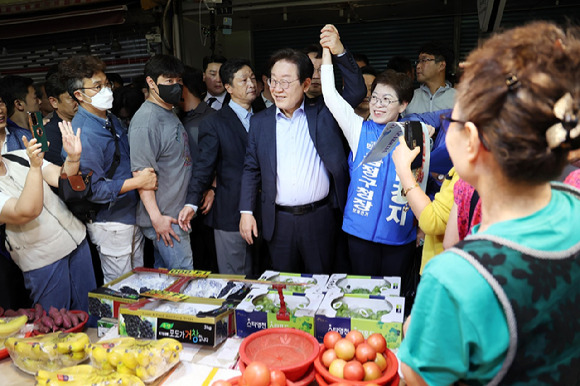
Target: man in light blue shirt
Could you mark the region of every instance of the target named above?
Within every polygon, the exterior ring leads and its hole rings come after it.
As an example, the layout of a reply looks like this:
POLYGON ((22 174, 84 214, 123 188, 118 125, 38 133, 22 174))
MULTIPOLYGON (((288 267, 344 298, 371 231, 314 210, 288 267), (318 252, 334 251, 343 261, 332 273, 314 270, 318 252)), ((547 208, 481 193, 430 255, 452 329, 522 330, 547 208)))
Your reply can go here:
POLYGON ((194 206, 178 220, 186 224, 206 199, 205 192, 213 186, 215 197, 213 204, 206 217, 206 224, 214 228, 214 234, 219 272, 223 274, 236 274, 247 275, 252 273, 252 247, 245 242, 238 230, 240 215, 238 206, 240 193, 241 179, 250 123, 253 112, 251 105, 257 95, 256 79, 249 61, 245 59, 230 59, 220 66, 220 76, 231 99, 216 113, 206 118, 199 125, 199 154, 193 168, 190 190, 194 206))

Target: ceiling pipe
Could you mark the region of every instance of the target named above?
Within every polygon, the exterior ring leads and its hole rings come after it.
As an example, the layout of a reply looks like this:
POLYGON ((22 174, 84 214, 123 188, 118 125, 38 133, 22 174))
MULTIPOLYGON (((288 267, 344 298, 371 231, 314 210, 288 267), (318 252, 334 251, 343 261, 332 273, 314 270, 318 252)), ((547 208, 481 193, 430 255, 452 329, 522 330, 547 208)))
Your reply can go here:
MULTIPOLYGON (((335 5, 345 3, 347 4, 361 2, 354 0, 345 0, 341 1, 331 0, 306 0, 302 1, 296 1, 277 3, 279 2, 270 2, 266 4, 254 4, 235 6, 235 11, 241 12, 244 11, 251 11, 265 9, 272 9, 284 7, 295 7, 315 5, 319 5, 330 4, 335 5)), ((197 7, 187 10, 184 9, 184 14, 197 14, 199 11, 197 7)), ((207 13, 207 11, 202 11, 202 13, 207 13)))

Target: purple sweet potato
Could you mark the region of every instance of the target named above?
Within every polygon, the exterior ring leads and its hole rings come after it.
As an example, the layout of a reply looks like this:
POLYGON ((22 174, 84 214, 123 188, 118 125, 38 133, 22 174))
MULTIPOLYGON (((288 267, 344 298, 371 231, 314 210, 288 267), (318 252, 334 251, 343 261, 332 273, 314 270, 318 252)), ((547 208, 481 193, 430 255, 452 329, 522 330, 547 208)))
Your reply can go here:
POLYGON ((80 322, 81 323, 85 321, 86 314, 82 313, 81 313, 77 314, 77 315, 80 322))
POLYGON ((0 317, 3 316, 4 312, 4 310, 0 305, 0 317))
POLYGON ((20 316, 20 314, 16 311, 9 309, 7 311, 6 309, 3 316, 6 317, 11 317, 20 316))
POLYGON ((29 322, 32 322, 34 319, 34 311, 30 309, 27 309, 21 308, 16 311, 21 315, 26 315, 28 319, 29 322))
POLYGON ((65 329, 70 329, 72 326, 72 322, 69 316, 68 317, 68 312, 65 308, 61 308, 59 312, 60 312, 61 315, 63 320, 62 327, 65 329))
POLYGON ((63 325, 63 319, 61 314, 58 309, 54 308, 56 307, 51 306, 49 310, 48 314, 53 320, 55 325, 60 327, 61 326, 63 325))
POLYGON ((34 321, 41 319, 45 312, 42 306, 38 302, 34 307, 34 321))
POLYGON ((48 316, 43 316, 41 319, 41 320, 43 324, 54 332, 54 331, 58 330, 58 327, 52 317, 48 316))
POLYGON ((68 317, 70 318, 72 325, 72 327, 75 327, 80 323, 79 318, 76 314, 71 311, 68 311, 68 317))

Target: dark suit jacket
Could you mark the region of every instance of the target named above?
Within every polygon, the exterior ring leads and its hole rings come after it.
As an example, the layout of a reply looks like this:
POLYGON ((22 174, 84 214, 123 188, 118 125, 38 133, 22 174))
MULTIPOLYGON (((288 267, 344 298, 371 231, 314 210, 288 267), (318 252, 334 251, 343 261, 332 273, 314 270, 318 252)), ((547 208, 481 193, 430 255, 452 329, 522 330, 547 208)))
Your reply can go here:
POLYGON ((193 204, 199 206, 204 192, 208 189, 213 179, 215 170, 217 177, 217 185, 215 199, 211 211, 207 214, 206 223, 213 228, 226 231, 239 231, 240 214, 238 205, 240 194, 240 188, 244 157, 246 150, 248 135, 244 127, 235 112, 230 108, 228 104, 224 104, 220 110, 202 120, 199 127, 199 155, 194 165, 190 185, 190 192, 193 198, 193 204))
MULTIPOLYGON (((277 167, 276 156, 276 106, 271 107, 252 117, 247 149, 244 164, 240 202, 240 210, 247 211, 255 211, 258 190, 261 186, 261 206, 264 238, 269 241, 274 233, 277 167)), ((344 152, 342 131, 325 105, 322 97, 315 100, 305 99, 304 106, 309 128, 309 132, 316 149, 331 177, 331 184, 329 196, 334 207, 343 210, 346 202, 349 177, 347 157, 344 152)), ((333 57, 341 72, 346 85, 343 94, 344 99, 353 107, 358 105, 366 95, 366 87, 359 68, 351 54, 348 52, 340 58, 333 57)))

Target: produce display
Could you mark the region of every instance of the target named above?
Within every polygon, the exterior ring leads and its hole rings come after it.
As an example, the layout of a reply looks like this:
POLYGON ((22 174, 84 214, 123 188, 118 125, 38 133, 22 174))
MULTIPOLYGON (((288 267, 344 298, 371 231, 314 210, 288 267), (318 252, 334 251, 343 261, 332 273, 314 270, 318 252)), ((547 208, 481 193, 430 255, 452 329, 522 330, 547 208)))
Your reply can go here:
POLYGON ((336 316, 340 317, 353 318, 359 318, 379 321, 383 315, 389 314, 391 311, 390 309, 378 310, 373 310, 372 308, 364 307, 357 306, 355 301, 356 299, 351 300, 351 304, 350 308, 347 301, 343 297, 342 301, 341 299, 336 300, 332 303, 332 307, 336 310, 336 316))
POLYGON ((25 315, 19 315, 21 316, 5 317, 0 317, 0 340, 14 335, 19 332, 22 328, 28 321, 28 317, 25 315))
POLYGON ((144 382, 141 379, 134 375, 122 373, 110 370, 100 370, 90 365, 78 365, 76 366, 64 368, 57 371, 49 371, 39 370, 36 374, 36 380, 38 385, 52 385, 81 386, 89 385, 94 386, 107 386, 111 385, 128 386, 144 386, 144 382))
POLYGON ((109 286, 110 289, 126 294, 138 295, 151 290, 164 290, 176 281, 176 277, 164 274, 152 272, 137 272, 132 275, 116 283, 109 286))
MULTIPOLYGON (((25 316, 26 320, 22 325, 26 323, 34 323, 34 328, 33 335, 65 330, 69 330, 85 322, 86 314, 79 311, 73 311, 62 308, 60 310, 54 307, 50 307, 48 311, 44 310, 40 304, 36 304, 33 309, 6 310, 0 309, 0 334, 0 338, 12 335, 15 333, 5 335, 4 331, 9 331, 16 326, 14 317, 20 317, 25 316), (14 319, 9 324, 2 322, 11 316, 14 319)), ((24 320, 23 318, 18 320, 24 320)))
POLYGON ((324 337, 324 346, 325 350, 321 356, 321 362, 324 367, 332 376, 351 381, 373 381, 383 377, 388 369, 386 341, 382 335, 377 333, 371 335, 365 340, 361 332, 352 329, 344 338, 336 331, 329 331, 324 337))
MULTIPOLYGON (((270 370, 267 365, 258 361, 254 361, 247 366, 238 380, 236 384, 240 386, 286 386, 287 382, 286 375, 281 370, 270 370)), ((232 386, 232 382, 220 380, 212 383, 212 386, 232 386)))
POLYGON ((15 365, 22 370, 28 373, 33 374, 40 370, 55 371, 65 367, 70 367, 82 362, 87 358, 86 347, 90 342, 88 335, 84 333, 72 333, 57 332, 26 338, 16 338, 12 337, 6 339, 5 345, 15 365))
POLYGON ((156 340, 136 340, 130 337, 124 337, 95 343, 88 345, 87 350, 91 364, 98 369, 133 375, 145 382, 149 382, 153 381, 166 372, 179 362, 179 354, 182 350, 182 344, 175 339, 167 338, 156 340))
POLYGON ((211 278, 201 279, 192 280, 182 292, 183 294, 194 297, 213 298, 219 298, 217 299, 227 298, 227 296, 240 290, 244 287, 244 283, 227 280, 211 278))
POLYGON ((343 279, 338 282, 337 286, 342 289, 345 294, 362 294, 377 295, 381 295, 382 291, 386 290, 391 288, 391 284, 383 280, 381 280, 379 284, 375 285, 369 285, 370 280, 358 281, 343 279))
MULTIPOLYGON (((280 308, 280 300, 279 296, 277 292, 272 292, 268 294, 257 298, 253 302, 256 311, 260 311, 272 313, 277 313, 280 308)), ((304 308, 308 305, 308 299, 304 297, 297 297, 289 296, 285 295, 284 297, 286 304, 286 309, 289 315, 293 316, 296 310, 304 308)))

